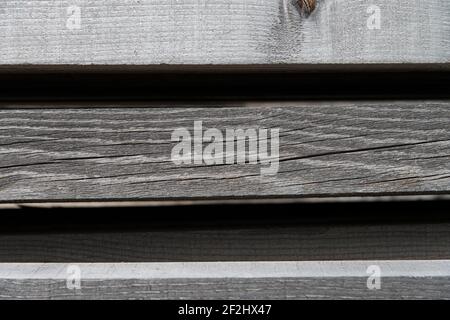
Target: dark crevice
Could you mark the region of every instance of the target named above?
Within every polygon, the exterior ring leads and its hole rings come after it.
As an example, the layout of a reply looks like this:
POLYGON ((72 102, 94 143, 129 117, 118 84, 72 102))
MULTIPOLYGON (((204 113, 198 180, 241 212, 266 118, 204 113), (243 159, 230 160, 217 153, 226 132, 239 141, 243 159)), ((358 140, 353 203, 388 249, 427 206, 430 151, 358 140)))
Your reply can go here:
POLYGON ((24 207, 18 210, 2 210, 1 215, 0 234, 8 234, 38 232, 57 233, 72 232, 76 230, 80 232, 123 231, 160 230, 182 230, 244 228, 291 227, 298 225, 318 225, 329 226, 342 224, 347 225, 358 225, 372 223, 389 225, 406 223, 410 224, 421 223, 450 223, 450 200, 422 201, 393 201, 383 200, 375 202, 340 202, 318 203, 295 203, 285 204, 275 203, 253 204, 233 204, 189 205, 146 207, 88 208, 40 209, 24 207))
POLYGON ((68 103, 84 101, 91 103, 86 107, 92 107, 92 103, 103 101, 116 103, 122 101, 163 101, 164 108, 174 102, 192 103, 194 107, 213 106, 216 101, 233 101, 239 105, 246 101, 281 100, 337 100, 360 99, 450 99, 448 87, 450 80, 450 72, 378 72, 373 67, 371 72, 254 72, 250 73, 240 72, 173 72, 169 73, 145 72, 116 72, 104 73, 100 72, 82 73, 67 72, 51 73, 0 73, 0 103, 0 107, 9 107, 13 104, 38 101, 45 102, 45 107, 61 107, 60 102, 68 103))
POLYGON ((297 157, 283 158, 278 161, 282 162, 289 161, 293 161, 312 158, 337 155, 341 154, 356 153, 363 152, 380 150, 396 148, 412 146, 434 143, 449 141, 448 139, 441 139, 439 140, 433 140, 414 143, 397 144, 375 147, 362 148, 350 150, 346 150, 330 152, 321 153, 317 154, 302 156, 297 157))

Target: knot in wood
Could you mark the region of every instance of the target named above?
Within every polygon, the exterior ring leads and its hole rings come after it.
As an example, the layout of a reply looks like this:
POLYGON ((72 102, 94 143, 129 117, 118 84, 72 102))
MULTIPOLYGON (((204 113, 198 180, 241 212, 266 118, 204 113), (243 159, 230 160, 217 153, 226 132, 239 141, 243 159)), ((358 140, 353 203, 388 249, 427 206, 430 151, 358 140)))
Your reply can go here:
POLYGON ((297 0, 300 8, 305 15, 309 15, 315 10, 316 6, 316 0, 297 0))

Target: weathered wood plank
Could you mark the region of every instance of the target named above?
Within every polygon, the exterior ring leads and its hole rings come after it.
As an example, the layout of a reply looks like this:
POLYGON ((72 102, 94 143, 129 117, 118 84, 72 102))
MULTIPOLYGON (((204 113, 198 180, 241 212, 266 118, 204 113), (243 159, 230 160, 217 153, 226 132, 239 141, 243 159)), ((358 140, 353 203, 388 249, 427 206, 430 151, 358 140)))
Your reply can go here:
MULTIPOLYGON (((182 199, 288 197, 343 195, 387 195, 445 193, 450 192, 450 164, 448 160, 450 145, 450 103, 446 101, 408 102, 309 102, 244 104, 240 107, 198 108, 190 107, 139 109, 128 108, 78 109, 18 109, 20 105, 14 105, 15 109, 0 109, 0 202, 29 201, 79 200, 182 199), (279 129, 279 159, 274 155, 271 163, 265 163, 259 158, 256 164, 241 164, 224 149, 223 161, 230 159, 234 164, 174 163, 172 152, 179 141, 171 141, 174 129, 185 128, 192 135, 193 143, 201 140, 193 137, 194 121, 202 121, 203 130, 215 128, 225 135, 225 129, 279 129), (270 167, 273 172, 264 172, 270 167)), ((261 133, 252 141, 267 145, 269 156, 276 140, 270 132, 266 140, 261 133)), ((255 154, 248 143, 241 155, 255 154)), ((193 152, 184 159, 193 160, 193 152)))
POLYGON ((366 286, 367 278, 348 278, 294 278, 216 279, 143 280, 138 279, 122 280, 84 280, 82 290, 68 290, 65 280, 0 280, 0 298, 4 300, 13 299, 59 299, 100 299, 104 300, 121 299, 172 299, 183 299, 204 300, 208 299, 227 300, 243 299, 248 300, 287 300, 360 299, 390 299, 394 300, 413 299, 443 299, 448 300, 450 296, 450 277, 412 278, 393 277, 382 280, 383 284, 382 290, 368 290, 366 286))
POLYGON ((7 299, 171 299, 340 299, 450 299, 450 260, 439 260, 437 261, 365 261, 283 262, 186 263, 98 264, 0 264, 0 298, 7 299), (374 265, 380 277, 380 289, 368 289, 369 276, 373 275, 374 265))
POLYGON ((168 111, 163 109, 47 110, 1 110, 2 151, 1 167, 4 184, 0 200, 90 199, 99 198, 155 198, 304 195, 345 193, 413 192, 449 191, 449 165, 447 152, 449 143, 448 103, 434 104, 401 103, 394 105, 383 103, 354 105, 348 104, 301 104, 295 107, 267 108, 179 108, 168 111), (203 119, 205 128, 280 128, 280 172, 275 177, 261 177, 259 165, 231 165, 203 166, 175 165, 170 159, 172 149, 176 143, 170 141, 172 132, 180 126, 192 130, 195 120, 203 119))
MULTIPOLYGON (((44 214, 32 211, 27 217, 19 212, 14 214, 18 223, 5 229, 5 217, 2 213, 2 228, 0 234, 0 262, 118 262, 189 262, 212 261, 255 261, 380 260, 415 260, 450 259, 450 225, 448 221, 440 223, 433 222, 373 223, 352 222, 342 223, 309 223, 294 221, 285 218, 284 223, 270 220, 266 223, 261 215, 255 214, 252 222, 247 219, 234 226, 222 221, 212 225, 196 222, 189 211, 184 211, 170 221, 178 221, 177 225, 168 227, 158 222, 154 215, 161 216, 153 209, 140 212, 141 217, 152 212, 152 220, 145 222, 138 218, 127 221, 116 221, 112 226, 104 223, 113 219, 109 210, 104 216, 98 211, 88 214, 92 219, 86 219, 77 212, 53 212, 45 226, 26 226, 29 216, 34 214, 35 220, 42 220, 44 214), (61 226, 57 222, 57 217, 63 217, 76 223, 80 220, 86 220, 84 226, 76 225, 61 226)), ((361 215, 366 213, 374 216, 382 212, 363 211, 361 215)), ((324 212, 316 212, 316 216, 326 216, 324 212)), ((423 211, 421 216, 429 216, 429 211, 423 211)), ((296 216, 297 212, 291 210, 291 216, 296 216)), ((395 220, 395 212, 392 212, 391 220, 395 220)), ((305 211, 298 209, 299 216, 305 211)), ((165 216, 171 217, 166 210, 165 216)))
POLYGON ((424 63, 450 65, 450 2, 438 0, 379 0, 375 3, 380 11, 380 29, 368 29, 368 19, 378 11, 373 9, 374 2, 367 0, 319 0, 317 10, 309 17, 302 17, 293 0, 236 0, 232 1, 212 0, 194 0, 174 1, 170 0, 144 1, 103 0, 99 1, 82 0, 70 1, 8 0, 0 2, 0 34, 2 42, 0 49, 0 63, 3 67, 19 65, 23 67, 35 65, 164 65, 267 65, 290 64, 296 65, 319 64, 364 64, 368 63, 385 64, 424 63))

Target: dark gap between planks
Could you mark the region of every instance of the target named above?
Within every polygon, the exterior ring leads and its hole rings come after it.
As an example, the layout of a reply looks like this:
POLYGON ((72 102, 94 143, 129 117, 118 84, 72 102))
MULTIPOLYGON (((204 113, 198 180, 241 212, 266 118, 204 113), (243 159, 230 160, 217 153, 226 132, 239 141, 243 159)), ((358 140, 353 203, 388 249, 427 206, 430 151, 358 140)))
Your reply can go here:
POLYGON ((37 208, 5 209, 0 211, 0 233, 57 232, 72 231, 77 230, 83 232, 139 230, 189 229, 242 228, 280 226, 333 224, 340 225, 375 223, 380 224, 425 223, 450 223, 450 200, 384 201, 374 202, 338 202, 316 203, 294 203, 282 204, 278 203, 226 204, 211 204, 138 207, 80 208, 37 208))
POLYGON ((320 204, 204 206, 133 208, 87 210, 83 209, 17 210, 13 212, 2 211, 0 229, 0 262, 133 262, 280 261, 359 260, 404 260, 450 259, 450 236, 449 201, 420 202, 336 203, 320 204), (298 211, 305 213, 299 218, 298 211))
POLYGON ((439 72, 312 72, 307 73, 291 72, 181 72, 173 71, 168 73, 154 72, 111 72, 107 73, 99 71, 79 73, 73 72, 33 73, 0 73, 0 102, 47 101, 49 107, 58 107, 57 102, 84 101, 143 101, 184 102, 191 101, 200 102, 215 101, 304 100, 388 99, 445 99, 450 98, 448 87, 450 80, 450 72, 443 71, 439 72))

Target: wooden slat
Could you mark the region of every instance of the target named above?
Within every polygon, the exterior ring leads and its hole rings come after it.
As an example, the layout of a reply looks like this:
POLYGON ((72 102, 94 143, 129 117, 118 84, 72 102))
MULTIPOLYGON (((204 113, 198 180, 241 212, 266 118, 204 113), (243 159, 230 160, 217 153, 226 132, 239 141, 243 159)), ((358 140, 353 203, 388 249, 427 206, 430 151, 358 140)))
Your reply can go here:
MULTIPOLYGON (((168 211, 159 212, 152 208, 140 211, 140 216, 152 217, 146 222, 136 216, 128 221, 118 220, 112 227, 104 224, 113 219, 111 209, 103 215, 97 210, 83 217, 79 211, 55 212, 47 219, 44 227, 37 222, 32 226, 25 225, 29 220, 42 222, 44 213, 31 211, 28 216, 23 216, 20 212, 14 213, 17 223, 5 229, 5 217, 2 213, 2 228, 0 234, 0 262, 118 262, 170 262, 231 261, 279 261, 358 260, 395 260, 450 259, 450 225, 448 221, 440 223, 432 222, 419 223, 415 222, 392 223, 380 222, 367 223, 354 221, 345 223, 331 223, 331 218, 326 219, 326 209, 308 212, 306 208, 295 211, 290 208, 291 217, 308 213, 322 218, 329 223, 309 223, 294 221, 287 219, 282 223, 278 221, 264 221, 261 211, 253 216, 253 220, 247 219, 234 226, 227 221, 209 225, 194 219, 192 212, 185 208, 172 218, 175 226, 163 226, 156 218, 162 214, 171 217, 168 211), (65 217, 74 224, 84 220, 84 225, 58 225, 57 218, 65 217), (30 219, 30 215, 35 216, 34 220, 30 219)), ((360 215, 381 216, 382 212, 363 211, 361 207, 360 215)), ((224 211, 231 215, 239 209, 224 207, 224 211)), ((121 215, 129 216, 132 210, 118 210, 121 215)), ((418 212, 422 216, 429 216, 431 210, 418 212)), ((269 207, 273 215, 280 216, 273 208, 269 207)), ((213 220, 215 213, 212 208, 209 213, 213 220)), ((396 212, 392 212, 390 219, 394 221, 396 212)), ((345 215, 340 210, 334 215, 345 215)), ((402 206, 404 211, 412 206, 402 206)))
POLYGON ((46 104, 35 104, 36 109, 19 109, 21 104, 7 105, 10 109, 0 110, 0 202, 73 200, 188 199, 286 197, 353 195, 443 194, 450 192, 450 164, 448 160, 450 145, 450 103, 446 101, 402 102, 323 102, 249 103, 234 107, 196 108, 191 106, 171 108, 134 109, 132 104, 125 108, 81 109, 38 109, 46 104), (203 120, 203 129, 216 128, 223 132, 226 128, 280 128, 280 157, 278 174, 271 176, 261 174, 261 169, 269 164, 192 165, 176 165, 171 159, 172 148, 179 142, 171 142, 171 135, 176 128, 185 128, 193 134, 194 121, 203 120))
POLYGON ((293 0, 236 0, 232 1, 212 0, 148 0, 138 1, 106 0, 96 1, 82 0, 72 1, 8 0, 0 2, 0 32, 2 43, 0 50, 0 64, 4 67, 23 67, 61 65, 115 65, 119 66, 142 65, 265 65, 289 64, 294 65, 323 64, 332 67, 336 64, 401 64, 410 63, 439 64, 448 69, 450 58, 450 2, 438 0, 379 0, 375 3, 381 10, 381 29, 370 30, 367 26, 368 9, 375 2, 367 0, 319 0, 317 10, 308 18, 301 15, 293 0), (79 7, 81 20, 80 28, 67 28, 69 16, 67 12, 70 5, 79 7))
POLYGON ((370 261, 278 262, 190 263, 98 264, 80 264, 76 265, 58 264, 0 264, 0 298, 5 299, 50 299, 93 299, 137 299, 306 299, 310 298, 317 299, 369 299, 450 299, 450 260, 440 260, 438 261, 370 261), (377 266, 381 279, 379 290, 368 290, 369 266, 377 266), (80 287, 76 289, 70 285, 74 267, 81 272, 80 287))

